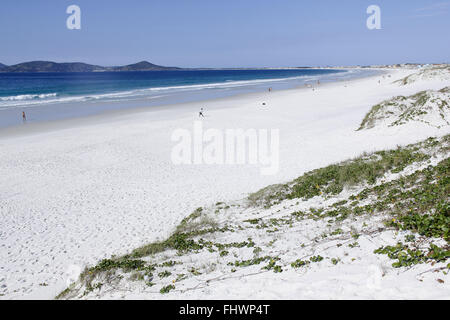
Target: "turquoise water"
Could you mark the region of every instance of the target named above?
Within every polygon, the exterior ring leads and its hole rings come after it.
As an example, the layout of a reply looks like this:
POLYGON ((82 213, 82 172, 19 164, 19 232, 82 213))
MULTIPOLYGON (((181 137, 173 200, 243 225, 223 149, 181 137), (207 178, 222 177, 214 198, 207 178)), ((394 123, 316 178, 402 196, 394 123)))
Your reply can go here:
POLYGON ((257 92, 271 87, 275 90, 290 88, 319 80, 323 82, 332 81, 366 75, 372 71, 364 70, 296 69, 266 69, 262 70, 193 70, 171 71, 131 72, 57 73, 0 73, 0 127, 22 123, 21 113, 26 111, 28 122, 34 122, 75 117, 95 114, 103 111, 135 107, 143 107, 193 101, 199 101, 242 93, 257 92))

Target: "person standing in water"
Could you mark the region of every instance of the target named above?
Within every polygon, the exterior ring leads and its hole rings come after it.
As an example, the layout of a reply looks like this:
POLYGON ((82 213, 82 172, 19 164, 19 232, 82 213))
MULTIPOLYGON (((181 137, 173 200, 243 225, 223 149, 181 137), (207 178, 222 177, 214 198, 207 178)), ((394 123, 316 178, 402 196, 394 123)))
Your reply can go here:
POLYGON ((23 110, 22 115, 23 123, 26 123, 26 115, 24 111, 23 110))

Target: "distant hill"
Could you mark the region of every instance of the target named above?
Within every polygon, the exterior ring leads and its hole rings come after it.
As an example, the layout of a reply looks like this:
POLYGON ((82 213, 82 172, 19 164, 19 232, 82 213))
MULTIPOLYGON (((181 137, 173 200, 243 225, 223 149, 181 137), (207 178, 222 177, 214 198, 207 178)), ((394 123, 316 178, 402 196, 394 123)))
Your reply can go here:
POLYGON ((134 64, 124 66, 106 67, 77 62, 71 63, 59 63, 48 61, 32 61, 30 62, 20 63, 15 65, 7 66, 0 63, 0 72, 94 72, 111 71, 115 72, 126 71, 149 71, 172 70, 180 70, 180 68, 172 67, 166 67, 157 65, 144 61, 134 64))
POLYGON ((168 70, 178 70, 181 68, 173 67, 168 67, 156 65, 146 61, 142 61, 135 64, 132 64, 120 67, 113 67, 113 71, 149 71, 168 70))
POLYGON ((0 71, 7 72, 85 72, 102 71, 102 67, 87 64, 83 63, 58 63, 46 61, 32 61, 9 66, 8 66, 0 71))

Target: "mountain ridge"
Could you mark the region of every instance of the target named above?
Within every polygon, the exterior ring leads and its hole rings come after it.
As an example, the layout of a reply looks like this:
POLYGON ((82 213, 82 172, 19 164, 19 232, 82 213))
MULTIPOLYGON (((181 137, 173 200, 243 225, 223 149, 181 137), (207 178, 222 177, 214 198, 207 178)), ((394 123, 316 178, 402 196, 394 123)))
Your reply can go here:
POLYGON ((156 65, 147 61, 141 61, 137 63, 123 66, 117 66, 107 67, 79 62, 67 62, 59 63, 51 61, 30 61, 8 66, 0 63, 0 72, 20 73, 29 72, 103 72, 108 71, 112 72, 135 71, 152 71, 175 70, 181 70, 181 68, 156 65))

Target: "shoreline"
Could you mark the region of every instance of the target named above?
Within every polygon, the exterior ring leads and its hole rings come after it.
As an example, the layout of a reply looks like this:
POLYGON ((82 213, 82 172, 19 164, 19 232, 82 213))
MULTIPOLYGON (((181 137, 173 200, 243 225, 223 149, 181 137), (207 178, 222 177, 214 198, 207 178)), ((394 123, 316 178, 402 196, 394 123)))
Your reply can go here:
MULTIPOLYGON (((22 125, 20 109, 27 112, 28 123, 76 118, 99 114, 113 110, 123 110, 134 108, 168 105, 191 102, 197 102, 219 98, 233 96, 244 93, 261 92, 272 86, 276 89, 282 89, 294 87, 299 83, 315 78, 328 82, 333 75, 344 78, 355 73, 360 77, 369 71, 326 70, 323 75, 319 69, 313 69, 311 74, 305 73, 295 75, 281 74, 272 74, 270 78, 261 77, 257 74, 249 75, 207 75, 202 73, 196 76, 187 76, 186 80, 173 78, 167 82, 163 81, 164 77, 160 77, 162 82, 158 82, 158 77, 148 79, 144 77, 143 81, 151 81, 145 85, 115 85, 115 88, 105 88, 104 80, 100 77, 96 93, 79 91, 78 93, 64 89, 57 89, 57 85, 50 76, 44 80, 55 87, 51 91, 40 94, 22 94, 0 97, 0 128, 22 125), (196 79, 196 77, 204 77, 204 81, 196 79), (234 80, 227 80, 228 76, 234 78, 234 80)), ((133 82, 132 76, 123 80, 133 82)), ((70 76, 65 80, 70 81, 70 76)), ((73 86, 77 86, 76 80, 73 86)), ((14 91, 14 86, 10 89, 14 91)))
MULTIPOLYGON (((171 103, 152 106, 133 107, 111 110, 104 110, 94 114, 78 116, 63 119, 51 120, 45 120, 31 123, 11 125, 4 127, 0 127, 0 140, 4 138, 29 135, 49 132, 73 127, 77 127, 110 121, 118 120, 122 117, 135 114, 151 112, 159 112, 182 111, 193 108, 192 112, 199 112, 195 108, 199 109, 200 105, 221 103, 234 102, 235 100, 256 99, 263 98, 267 94, 266 90, 247 93, 237 93, 230 96, 214 98, 207 98, 191 102, 171 103)), ((356 81, 380 77, 382 75, 394 74, 400 69, 372 68, 366 68, 365 70, 379 71, 378 74, 362 76, 349 79, 337 79, 321 83, 319 88, 325 88, 328 86, 345 82, 350 84, 356 81)), ((270 95, 291 93, 300 90, 312 90, 304 85, 299 85, 291 88, 271 91, 270 95)), ((353 68, 344 68, 341 70, 350 70, 353 68)))

